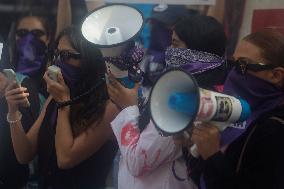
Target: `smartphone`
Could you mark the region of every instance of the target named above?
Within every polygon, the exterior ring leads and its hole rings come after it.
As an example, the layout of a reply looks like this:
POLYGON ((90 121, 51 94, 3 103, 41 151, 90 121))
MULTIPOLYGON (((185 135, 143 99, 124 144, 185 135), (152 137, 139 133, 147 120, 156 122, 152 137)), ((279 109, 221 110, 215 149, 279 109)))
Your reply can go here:
POLYGON ((109 78, 107 73, 105 73, 105 80, 107 85, 110 84, 109 78))
POLYGON ((57 81, 58 74, 60 73, 60 68, 54 65, 50 66, 48 68, 48 75, 52 80, 57 81))
MULTIPOLYGON (((21 85, 18 81, 17 83, 16 76, 16 74, 13 69, 3 69, 3 71, 5 75, 8 79, 8 82, 16 82, 18 87, 21 87, 21 85)), ((30 107, 30 102, 28 101, 24 104, 22 105, 25 107, 30 107)))
MULTIPOLYGON (((13 69, 3 69, 3 71, 5 75, 10 83, 16 81, 16 74, 13 69)), ((17 82, 19 85, 19 86, 21 85, 17 82)))

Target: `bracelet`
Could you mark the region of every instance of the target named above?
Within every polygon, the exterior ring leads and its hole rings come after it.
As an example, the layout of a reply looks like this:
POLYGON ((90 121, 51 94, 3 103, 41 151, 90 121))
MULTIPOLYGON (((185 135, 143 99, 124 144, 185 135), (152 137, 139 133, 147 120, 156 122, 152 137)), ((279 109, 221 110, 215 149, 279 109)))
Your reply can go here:
POLYGON ((16 120, 12 120, 10 119, 10 115, 8 112, 7 117, 7 122, 10 124, 14 124, 20 121, 21 121, 22 117, 22 115, 19 111, 15 112, 18 114, 18 118, 16 120))

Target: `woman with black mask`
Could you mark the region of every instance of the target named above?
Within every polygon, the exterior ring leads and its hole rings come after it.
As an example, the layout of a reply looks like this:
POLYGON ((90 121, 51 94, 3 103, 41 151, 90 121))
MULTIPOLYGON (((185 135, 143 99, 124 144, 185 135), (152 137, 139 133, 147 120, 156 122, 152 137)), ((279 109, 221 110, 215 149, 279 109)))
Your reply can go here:
POLYGON ((40 186, 44 188, 103 188, 105 184, 105 180, 115 153, 115 144, 110 140, 112 133, 109 124, 116 114, 116 107, 109 101, 104 80, 104 76, 106 69, 102 56, 99 50, 87 42, 83 37, 79 29, 75 28, 70 28, 63 31, 58 37, 54 63, 61 69, 61 73, 57 77, 58 82, 51 80, 47 71, 44 77, 47 84, 47 89, 50 94, 39 117, 30 130, 27 135, 22 132, 21 118, 21 114, 18 109, 18 105, 26 101, 26 96, 28 92, 22 88, 16 88, 10 85, 10 90, 6 92, 6 97, 9 107, 9 112, 7 116, 11 122, 10 126, 14 149, 19 162, 26 163, 33 159, 37 153, 39 156, 39 166, 41 179, 40 186), (18 93, 24 90, 24 94, 18 93))

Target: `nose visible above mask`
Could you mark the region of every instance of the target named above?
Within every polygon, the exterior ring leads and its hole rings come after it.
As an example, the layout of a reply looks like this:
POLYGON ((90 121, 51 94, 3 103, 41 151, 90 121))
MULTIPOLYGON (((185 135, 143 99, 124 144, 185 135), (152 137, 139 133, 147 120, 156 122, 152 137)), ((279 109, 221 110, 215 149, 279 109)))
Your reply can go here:
POLYGON ((28 34, 28 35, 19 39, 16 43, 16 51, 17 49, 16 57, 17 63, 16 61, 17 67, 17 72, 27 75, 31 77, 37 76, 42 74, 43 72, 43 68, 45 67, 46 63, 47 51, 47 47, 45 43, 31 34, 28 34))

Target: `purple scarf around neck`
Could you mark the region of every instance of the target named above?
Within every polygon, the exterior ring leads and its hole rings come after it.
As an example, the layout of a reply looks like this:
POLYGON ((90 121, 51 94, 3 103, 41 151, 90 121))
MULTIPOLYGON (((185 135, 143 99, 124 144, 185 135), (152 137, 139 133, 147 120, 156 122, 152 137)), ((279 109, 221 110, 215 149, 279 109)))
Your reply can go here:
MULTIPOLYGON (((227 77, 224 86, 224 93, 234 96, 239 97, 245 100, 250 104, 252 113, 250 117, 248 118, 246 122, 234 124, 234 127, 228 127, 221 135, 221 146, 228 145, 236 139, 245 132, 248 127, 262 115, 276 108, 284 101, 284 93, 283 89, 277 87, 267 81, 264 80, 250 74, 241 75, 233 68, 227 77)), ((203 175, 200 180, 200 189, 206 189, 205 181, 203 175)))
POLYGON ((168 68, 173 68, 175 67, 182 68, 190 73, 194 75, 196 74, 200 74, 207 71, 212 70, 224 64, 225 60, 217 55, 200 51, 188 49, 178 48, 169 47, 166 51, 166 63, 168 68))

